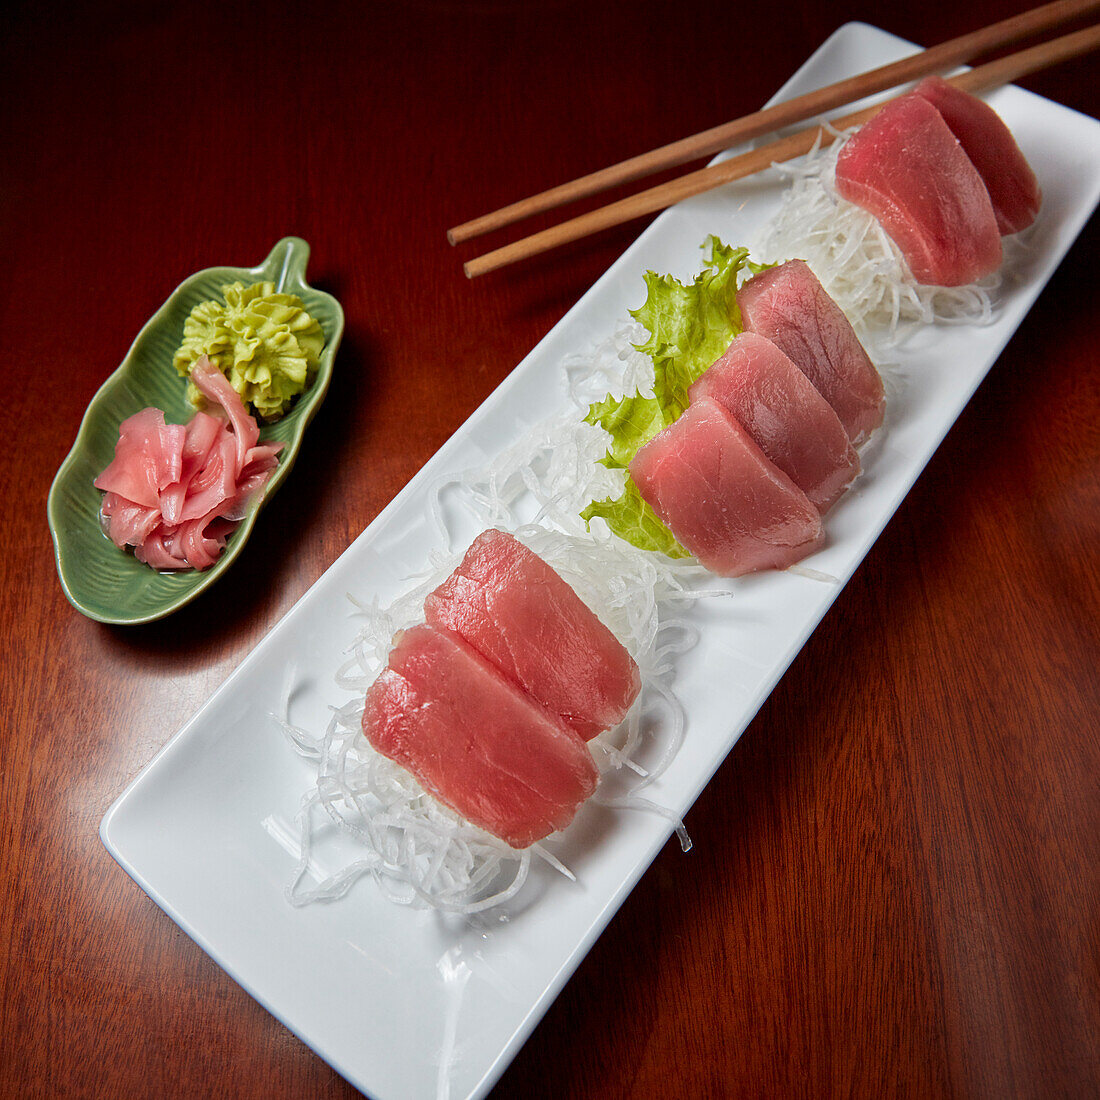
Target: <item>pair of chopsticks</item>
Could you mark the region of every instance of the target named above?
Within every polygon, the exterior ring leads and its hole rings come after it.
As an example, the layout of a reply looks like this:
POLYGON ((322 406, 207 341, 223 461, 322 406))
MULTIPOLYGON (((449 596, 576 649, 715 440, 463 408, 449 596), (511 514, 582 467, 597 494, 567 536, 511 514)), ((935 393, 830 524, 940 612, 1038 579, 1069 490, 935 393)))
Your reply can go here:
MULTIPOLYGON (((762 110, 574 180, 448 230, 448 241, 457 244, 614 186, 703 157, 872 95, 947 69, 1097 12, 1100 0, 1058 0, 894 62, 762 110)), ((591 234, 665 208, 677 202, 809 152, 816 143, 829 144, 834 138, 830 130, 816 125, 740 155, 681 176, 489 252, 463 264, 470 279, 591 234)), ((977 94, 1100 47, 1100 24, 1020 51, 948 79, 963 90, 977 94)), ((830 121, 829 126, 838 132, 862 124, 882 106, 878 105, 830 121)))

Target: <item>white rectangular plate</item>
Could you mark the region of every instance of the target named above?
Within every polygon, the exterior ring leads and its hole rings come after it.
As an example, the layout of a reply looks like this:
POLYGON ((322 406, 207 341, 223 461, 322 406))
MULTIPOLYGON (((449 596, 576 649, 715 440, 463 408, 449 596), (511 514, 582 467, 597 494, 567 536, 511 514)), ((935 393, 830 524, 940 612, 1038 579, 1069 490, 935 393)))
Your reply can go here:
MULTIPOLYGON (((167 914, 256 998, 354 1085, 379 1100, 433 1096, 444 1080, 451 1098, 486 1094, 671 833, 669 823, 656 815, 590 808, 599 824, 569 831, 566 858, 579 881, 548 878, 506 923, 448 921, 387 902, 368 877, 338 903, 293 908, 283 895, 293 867, 294 817, 311 777, 268 715, 279 711, 289 677, 297 684, 292 713, 296 723, 323 729, 326 705, 346 701, 332 680, 354 631, 346 593, 388 602, 436 547, 425 504, 429 487, 442 476, 476 466, 512 443, 547 412, 567 407, 560 361, 606 338, 644 296, 643 273, 650 268, 690 280, 699 269, 701 242, 712 232, 731 244, 750 243, 777 206, 782 183, 764 178, 733 185, 682 204, 659 217, 309 591, 119 798, 102 821, 101 836, 114 857, 167 914)), ((892 395, 887 419, 856 487, 829 516, 829 544, 808 563, 840 579, 838 586, 782 573, 746 580, 734 604, 712 601, 698 610, 701 639, 677 672, 676 694, 688 703, 685 745, 650 795, 681 814, 687 811, 875 540, 1075 239, 1100 198, 1100 123, 1018 89, 1006 87, 989 98, 1010 126, 1044 186, 1044 210, 1032 236, 1025 271, 1005 289, 997 319, 989 326, 939 329, 909 344, 895 356, 903 387, 892 395)), ((832 35, 779 94, 785 98, 904 56, 915 47, 870 26, 850 23, 832 35)))

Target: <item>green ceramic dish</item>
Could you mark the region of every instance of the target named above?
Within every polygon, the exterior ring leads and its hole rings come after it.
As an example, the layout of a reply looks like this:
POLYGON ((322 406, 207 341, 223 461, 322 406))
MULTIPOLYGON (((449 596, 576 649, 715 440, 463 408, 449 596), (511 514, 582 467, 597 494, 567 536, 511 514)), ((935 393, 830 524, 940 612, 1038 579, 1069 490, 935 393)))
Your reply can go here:
POLYGON ((344 325, 343 311, 335 298, 310 287, 304 279, 310 251, 307 242, 290 236, 280 241, 262 264, 253 268, 219 267, 202 270, 183 282, 140 331, 123 362, 96 394, 86 412, 73 447, 55 477, 48 499, 48 515, 60 580, 70 603, 90 618, 111 624, 139 624, 162 618, 190 602, 222 576, 242 551, 259 511, 286 479, 298 453, 304 431, 325 398, 344 325), (261 441, 283 441, 280 460, 263 492, 237 527, 217 563, 203 571, 157 572, 116 547, 101 531, 98 516, 102 495, 92 483, 113 457, 121 421, 146 406, 162 408, 169 422, 185 423, 195 412, 185 399, 185 382, 172 367, 173 354, 181 341, 184 321, 197 303, 221 297, 222 287, 237 280, 248 284, 263 280, 274 282, 278 291, 296 294, 324 330, 326 341, 315 380, 283 419, 261 428, 261 441))

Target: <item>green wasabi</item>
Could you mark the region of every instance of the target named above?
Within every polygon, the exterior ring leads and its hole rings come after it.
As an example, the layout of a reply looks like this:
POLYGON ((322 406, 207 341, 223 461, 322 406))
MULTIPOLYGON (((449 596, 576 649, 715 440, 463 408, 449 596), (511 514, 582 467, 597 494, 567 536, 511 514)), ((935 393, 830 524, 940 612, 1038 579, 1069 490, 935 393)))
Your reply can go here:
POLYGON ((260 282, 248 287, 239 282, 223 287, 225 302, 209 301, 198 304, 185 321, 183 341, 172 360, 179 375, 188 378, 187 397, 198 408, 204 403, 201 393, 190 379, 191 367, 205 355, 216 365, 258 419, 268 422, 279 419, 290 407, 295 397, 307 389, 314 379, 325 340, 321 325, 305 311, 303 302, 296 295, 276 293, 274 282, 260 282))

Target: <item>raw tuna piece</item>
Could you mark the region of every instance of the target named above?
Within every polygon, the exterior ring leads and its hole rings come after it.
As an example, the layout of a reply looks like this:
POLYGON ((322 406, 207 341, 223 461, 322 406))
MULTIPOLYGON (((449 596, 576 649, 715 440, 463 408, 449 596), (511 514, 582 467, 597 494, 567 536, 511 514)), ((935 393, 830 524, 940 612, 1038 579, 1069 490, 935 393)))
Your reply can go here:
POLYGON ((426 790, 471 822, 520 849, 571 823, 579 804, 595 790, 598 772, 587 746, 563 722, 538 705, 456 635, 423 623, 400 633, 387 666, 367 692, 362 728, 372 747, 412 773, 426 790))
POLYGON ((808 378, 836 412, 851 441, 857 445, 882 423, 885 402, 882 381, 842 309, 836 304, 804 261, 796 260, 766 270, 745 283, 737 295, 745 328, 772 341, 808 378))
POLYGON ((860 461, 835 411, 804 374, 774 343, 754 333, 743 333, 732 341, 730 347, 688 390, 692 402, 707 395, 725 407, 756 442, 765 455, 799 487, 823 514, 839 497, 860 471, 860 461))
POLYGON ((824 539, 820 514, 806 496, 762 451, 736 420, 712 398, 702 397, 692 402, 682 416, 641 448, 628 467, 641 494, 675 536, 708 569, 722 576, 737 576, 763 569, 788 567, 821 545, 824 539))
POLYGON ((837 194, 870 212, 897 244, 918 282, 947 287, 968 284, 998 269, 1002 258, 1000 233, 988 193, 979 173, 938 111, 926 98, 911 93, 889 102, 844 144, 836 163, 837 194))
POLYGON ((427 623, 454 631, 513 682, 587 740, 621 721, 640 690, 640 674, 626 649, 568 585, 547 563, 508 533, 490 529, 476 538, 459 566, 448 579, 426 598, 424 608, 427 623))
POLYGON ((1000 233, 1006 235, 1021 231, 1035 220, 1041 205, 1041 192, 1035 175, 1007 126, 996 112, 984 101, 956 87, 938 76, 929 76, 916 85, 914 92, 929 101, 938 111, 974 165, 988 191, 1000 233))

